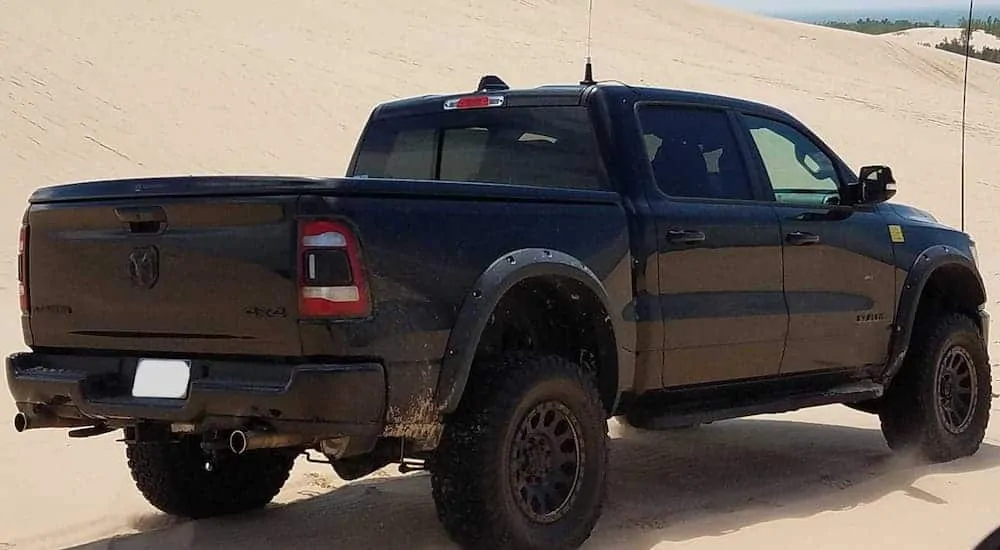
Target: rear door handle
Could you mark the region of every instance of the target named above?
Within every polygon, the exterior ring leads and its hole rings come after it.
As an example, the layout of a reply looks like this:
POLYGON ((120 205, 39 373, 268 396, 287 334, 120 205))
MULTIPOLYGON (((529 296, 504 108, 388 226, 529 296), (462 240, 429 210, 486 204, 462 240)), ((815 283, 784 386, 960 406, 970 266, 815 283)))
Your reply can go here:
POLYGON ((669 242, 683 244, 694 244, 702 242, 706 240, 706 236, 704 232, 695 230, 688 230, 672 229, 667 232, 667 238, 669 242))
POLYGON ((820 242, 820 237, 816 234, 805 232, 798 231, 787 234, 786 241, 789 245, 800 246, 816 244, 820 242))

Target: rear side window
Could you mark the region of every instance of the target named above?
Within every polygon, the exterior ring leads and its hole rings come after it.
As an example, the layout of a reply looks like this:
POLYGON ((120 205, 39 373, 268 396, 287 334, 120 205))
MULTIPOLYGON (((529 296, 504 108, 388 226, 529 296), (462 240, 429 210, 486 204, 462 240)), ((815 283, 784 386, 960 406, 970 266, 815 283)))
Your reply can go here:
POLYGON ((508 107, 389 118, 372 121, 363 139, 352 175, 362 177, 462 181, 598 190, 608 189, 601 171, 595 138, 588 114, 584 107, 549 106, 545 107, 508 107))
POLYGON ((753 193, 745 164, 727 115, 724 111, 709 108, 653 105, 641 107, 638 112, 647 154, 658 186, 667 196, 702 199, 753 200, 753 193))

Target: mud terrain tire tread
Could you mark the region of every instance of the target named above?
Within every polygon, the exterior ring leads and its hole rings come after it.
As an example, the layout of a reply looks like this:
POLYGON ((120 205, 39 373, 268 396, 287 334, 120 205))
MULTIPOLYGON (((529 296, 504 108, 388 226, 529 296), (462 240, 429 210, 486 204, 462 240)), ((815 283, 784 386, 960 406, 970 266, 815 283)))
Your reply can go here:
POLYGON ((588 539, 601 513, 605 498, 608 453, 607 438, 607 418, 592 374, 581 367, 560 357, 513 353, 492 361, 476 365, 458 410, 447 419, 441 442, 430 464, 433 495, 439 519, 452 540, 465 548, 487 549, 552 550, 577 548, 588 539), (536 402, 556 398, 572 411, 581 428, 580 437, 584 451, 583 472, 576 499, 566 516, 550 524, 532 523, 517 507, 505 473, 509 449, 506 442, 524 414, 536 402))
POLYGON ((266 506, 277 494, 288 479, 296 454, 287 451, 266 449, 250 451, 242 455, 230 457, 210 472, 204 470, 205 459, 197 439, 188 437, 177 442, 129 444, 126 450, 130 470, 137 487, 149 503, 166 514, 193 519, 197 519, 245 512, 266 506))
POLYGON ((890 449, 901 452, 916 452, 921 459, 934 463, 946 462, 976 454, 984 438, 989 420, 992 394, 990 364, 978 327, 972 319, 965 315, 952 313, 919 325, 912 338, 912 345, 903 367, 887 391, 880 412, 881 429, 890 449), (942 355, 956 343, 966 349, 973 361, 977 380, 977 402, 970 425, 959 435, 951 434, 938 417, 935 390, 935 380, 942 355))

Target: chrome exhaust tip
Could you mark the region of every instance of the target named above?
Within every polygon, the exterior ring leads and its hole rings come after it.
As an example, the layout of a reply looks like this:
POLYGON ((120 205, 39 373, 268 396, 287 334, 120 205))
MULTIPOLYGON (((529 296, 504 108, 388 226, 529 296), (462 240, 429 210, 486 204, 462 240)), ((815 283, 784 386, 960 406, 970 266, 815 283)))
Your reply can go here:
POLYGON ((299 434, 290 434, 267 431, 253 431, 235 430, 230 433, 229 440, 229 448, 235 455, 241 455, 251 450, 291 448, 316 443, 316 437, 309 437, 299 434))

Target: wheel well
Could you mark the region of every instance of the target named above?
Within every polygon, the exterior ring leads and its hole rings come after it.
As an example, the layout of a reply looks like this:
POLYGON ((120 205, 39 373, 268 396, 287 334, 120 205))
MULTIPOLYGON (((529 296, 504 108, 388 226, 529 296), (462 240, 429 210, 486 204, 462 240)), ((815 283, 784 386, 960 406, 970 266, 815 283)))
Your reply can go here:
POLYGON ((914 323, 914 329, 922 323, 935 318, 942 314, 955 312, 964 314, 979 322, 977 314, 979 307, 986 299, 979 281, 973 272, 966 267, 958 264, 948 264, 937 268, 931 275, 922 292, 915 316, 914 323))
POLYGON ((495 307, 481 336, 476 352, 477 360, 515 351, 526 351, 557 355, 581 365, 595 374, 604 408, 609 415, 616 401, 618 389, 618 373, 616 341, 609 314, 598 297, 584 283, 565 277, 548 276, 530 278, 516 284, 507 291, 495 307))

